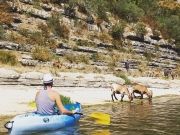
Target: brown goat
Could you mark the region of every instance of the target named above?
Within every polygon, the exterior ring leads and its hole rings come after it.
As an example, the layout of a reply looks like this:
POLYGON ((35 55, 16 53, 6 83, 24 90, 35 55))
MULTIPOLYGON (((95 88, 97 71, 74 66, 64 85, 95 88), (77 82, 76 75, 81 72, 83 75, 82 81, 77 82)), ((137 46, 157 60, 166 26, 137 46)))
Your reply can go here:
POLYGON ((123 101, 124 95, 127 95, 130 101, 134 100, 133 99, 129 91, 127 86, 126 85, 112 84, 112 89, 111 87, 112 95, 111 93, 112 100, 114 103, 114 98, 113 98, 114 96, 116 100, 118 100, 115 94, 121 94, 121 101, 123 101))
POLYGON ((134 93, 137 93, 141 95, 141 97, 139 98, 143 99, 143 94, 146 94, 150 101, 152 98, 152 96, 153 94, 151 90, 147 90, 149 89, 145 86, 140 84, 135 84, 131 87, 133 88, 131 95, 131 96, 135 98, 136 96, 135 97, 134 93))

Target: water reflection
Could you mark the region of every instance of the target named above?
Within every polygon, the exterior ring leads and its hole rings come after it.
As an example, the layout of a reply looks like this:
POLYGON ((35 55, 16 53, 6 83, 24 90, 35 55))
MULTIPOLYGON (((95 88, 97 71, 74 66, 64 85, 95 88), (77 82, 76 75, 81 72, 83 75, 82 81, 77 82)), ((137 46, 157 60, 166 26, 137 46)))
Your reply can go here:
POLYGON ((115 134, 135 134, 133 133, 140 134, 176 134, 180 132, 180 128, 179 127, 180 123, 180 119, 178 111, 180 111, 180 98, 178 97, 161 97, 163 98, 158 98, 153 100, 153 103, 149 102, 145 100, 131 104, 127 104, 123 103, 116 105, 112 105, 113 119, 112 127, 113 131, 117 131, 112 133, 115 134), (172 102, 168 101, 171 100, 172 102))
POLYGON ((77 126, 69 127, 61 129, 54 131, 45 132, 37 133, 33 133, 35 134, 30 133, 29 135, 80 135, 78 131, 79 127, 78 124, 77 126))
POLYGON ((89 134, 92 135, 111 135, 110 131, 108 130, 96 130, 91 133, 89 134))
POLYGON ((142 119, 143 119, 149 116, 149 115, 152 111, 152 103, 148 101, 145 100, 143 101, 132 103, 124 103, 114 104, 111 106, 113 118, 117 120, 118 119, 122 119, 123 117, 123 119, 127 118, 131 119, 137 117, 135 118, 142 119))
MULTIPOLYGON (((137 100, 133 102, 135 103, 123 102, 110 104, 93 106, 84 107, 84 114, 89 114, 97 111, 111 114, 111 125, 109 126, 98 124, 93 120, 86 117, 82 118, 77 126, 59 130, 58 131, 41 133, 36 135, 127 135, 131 134, 146 135, 178 135, 180 132, 180 96, 171 96, 167 97, 159 97, 153 99, 152 103, 147 100, 137 100)), ((5 131, 2 126, 3 122, 7 121, 8 118, 0 117, 1 123, 0 131, 5 131)))

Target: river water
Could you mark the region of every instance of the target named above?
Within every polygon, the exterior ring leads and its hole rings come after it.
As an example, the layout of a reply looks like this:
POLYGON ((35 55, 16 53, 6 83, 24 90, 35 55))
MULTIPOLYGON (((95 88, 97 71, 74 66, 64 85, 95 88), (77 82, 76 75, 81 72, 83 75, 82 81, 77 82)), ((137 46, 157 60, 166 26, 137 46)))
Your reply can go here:
MULTIPOLYGON (((109 113, 111 117, 111 125, 109 126, 101 125, 97 124, 94 120, 90 119, 86 116, 82 118, 77 126, 59 130, 53 132, 39 133, 36 135, 137 135, 179 135, 180 133, 180 96, 166 96, 162 97, 158 97, 154 98, 151 104, 146 100, 137 100, 133 103, 124 102, 120 103, 116 103, 103 105, 89 106, 84 107, 84 114, 89 114, 96 111, 102 112, 109 113)), ((0 135, 7 135, 6 129, 3 128, 3 124, 8 120, 12 118, 12 116, 0 116, 0 135)))

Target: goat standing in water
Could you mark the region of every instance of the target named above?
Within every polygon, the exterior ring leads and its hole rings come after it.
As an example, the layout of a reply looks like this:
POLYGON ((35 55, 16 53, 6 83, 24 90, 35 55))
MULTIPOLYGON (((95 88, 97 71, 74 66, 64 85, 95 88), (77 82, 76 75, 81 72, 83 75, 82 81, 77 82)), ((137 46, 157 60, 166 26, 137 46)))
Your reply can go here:
POLYGON ((141 95, 140 98, 143 99, 143 94, 146 94, 150 101, 152 98, 152 96, 153 94, 151 90, 147 90, 149 89, 145 86, 140 84, 135 84, 131 87, 133 88, 131 96, 134 98, 135 98, 137 97, 133 94, 136 93, 137 93, 141 95))
POLYGON ((114 97, 117 101, 118 100, 115 94, 121 94, 121 101, 123 101, 124 95, 127 95, 130 101, 130 103, 133 99, 129 91, 127 86, 126 85, 112 84, 112 89, 111 87, 112 94, 111 95, 113 103, 114 101, 114 97))

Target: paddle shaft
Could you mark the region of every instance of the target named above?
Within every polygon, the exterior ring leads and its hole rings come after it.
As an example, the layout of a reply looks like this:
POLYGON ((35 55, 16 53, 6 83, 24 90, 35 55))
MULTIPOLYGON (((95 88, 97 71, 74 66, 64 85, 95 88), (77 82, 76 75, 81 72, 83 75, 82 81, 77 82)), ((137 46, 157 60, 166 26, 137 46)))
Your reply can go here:
POLYGON ((84 114, 80 112, 76 112, 73 114, 77 114, 83 116, 87 116, 93 118, 95 121, 96 119, 96 123, 97 122, 100 124, 106 125, 110 125, 110 116, 108 114, 100 113, 93 113, 90 115, 84 115, 84 114))
POLYGON ((73 113, 76 114, 83 115, 85 114, 78 112, 73 113))

